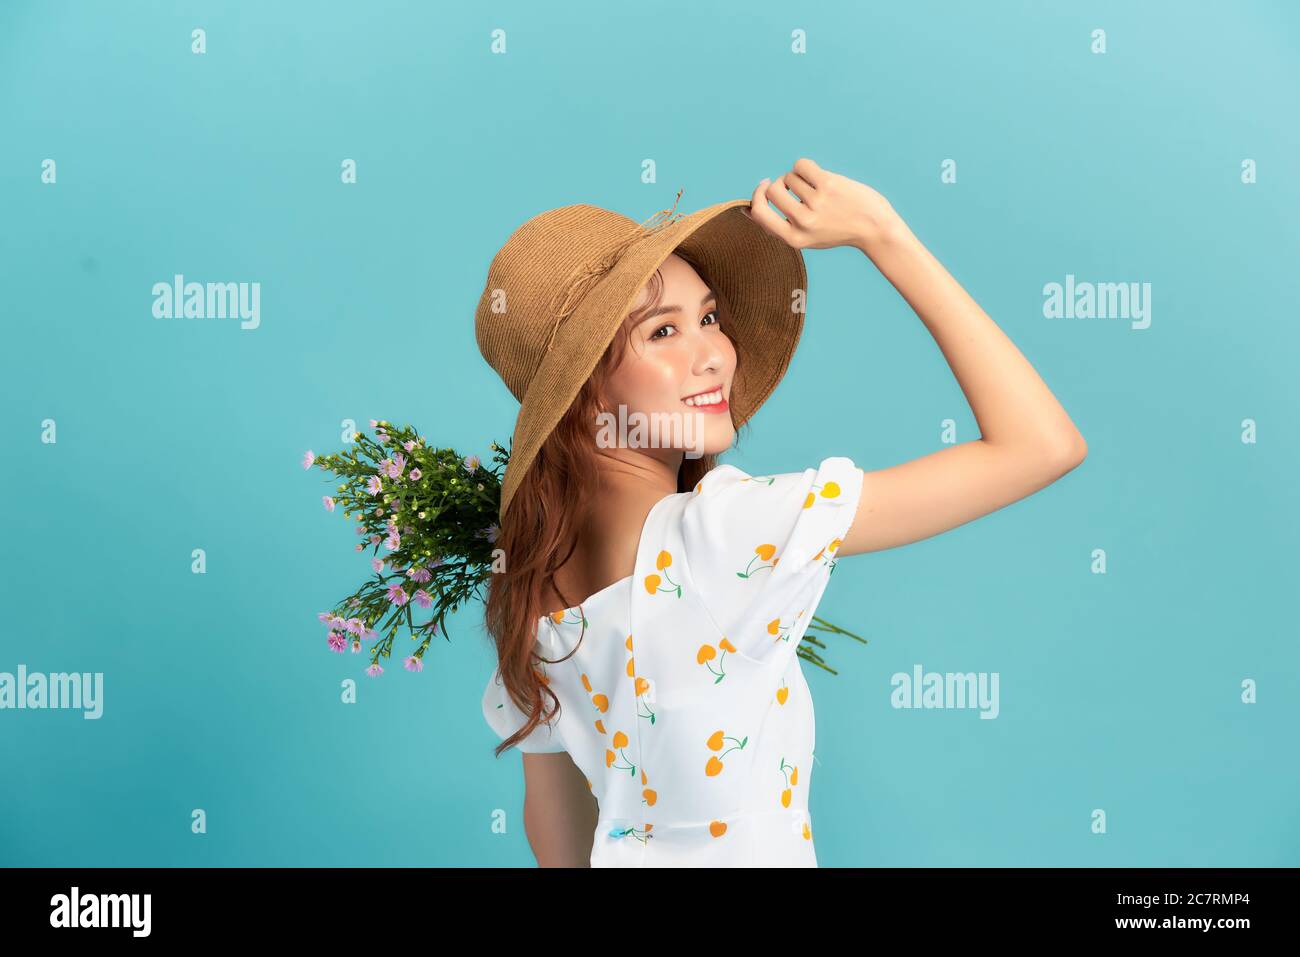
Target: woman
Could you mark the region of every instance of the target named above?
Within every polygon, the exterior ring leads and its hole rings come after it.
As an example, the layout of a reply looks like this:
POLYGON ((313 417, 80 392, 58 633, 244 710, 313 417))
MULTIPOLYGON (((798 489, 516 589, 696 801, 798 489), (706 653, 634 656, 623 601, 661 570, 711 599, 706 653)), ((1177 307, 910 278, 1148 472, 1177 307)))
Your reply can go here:
POLYGON ((486 612, 499 663, 484 692, 483 714, 502 740, 524 752, 526 834, 541 866, 816 866, 808 801, 815 733, 812 704, 795 651, 838 559, 921 540, 1023 499, 1076 467, 1087 453, 1083 437, 1029 363, 873 189, 802 158, 776 182, 761 181, 751 196, 646 228, 589 205, 550 211, 521 226, 494 260, 476 319, 480 348, 522 403, 503 489, 500 534, 506 569, 492 581, 486 612), (889 468, 865 472, 840 455, 800 472, 757 477, 716 461, 782 376, 801 332, 806 281, 801 250, 838 246, 859 248, 898 290, 933 336, 978 418, 980 437, 889 468), (636 428, 657 417, 670 428, 636 428))

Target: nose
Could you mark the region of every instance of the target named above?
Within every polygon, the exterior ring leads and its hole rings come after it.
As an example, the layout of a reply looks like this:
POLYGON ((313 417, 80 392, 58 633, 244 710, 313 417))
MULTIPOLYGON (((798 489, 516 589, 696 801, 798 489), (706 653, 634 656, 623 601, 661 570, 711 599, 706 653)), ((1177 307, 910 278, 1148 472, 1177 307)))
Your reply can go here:
POLYGON ((694 333, 695 341, 693 372, 698 375, 710 371, 717 371, 723 368, 726 357, 726 350, 725 345, 729 344, 723 335, 719 334, 708 335, 704 329, 697 328, 694 333))

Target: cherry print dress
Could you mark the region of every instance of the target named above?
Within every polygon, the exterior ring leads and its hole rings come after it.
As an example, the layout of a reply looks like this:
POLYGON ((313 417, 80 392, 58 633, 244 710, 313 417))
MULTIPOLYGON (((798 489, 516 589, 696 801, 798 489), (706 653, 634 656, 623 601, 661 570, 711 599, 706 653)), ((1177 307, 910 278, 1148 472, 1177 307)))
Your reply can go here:
MULTIPOLYGON (((653 506, 643 527, 633 574, 570 608, 539 618, 537 650, 545 659, 570 658, 536 666, 561 702, 553 727, 543 723, 518 745, 523 752, 568 752, 598 800, 600 814, 592 849, 591 866, 817 866, 809 806, 815 738, 814 706, 796 650, 832 574, 835 552, 854 519, 864 475, 847 457, 831 457, 802 472, 753 477, 731 464, 713 468, 692 491, 669 495, 653 506)), ((524 715, 510 700, 495 670, 483 695, 483 715, 502 740, 524 724, 524 715)))

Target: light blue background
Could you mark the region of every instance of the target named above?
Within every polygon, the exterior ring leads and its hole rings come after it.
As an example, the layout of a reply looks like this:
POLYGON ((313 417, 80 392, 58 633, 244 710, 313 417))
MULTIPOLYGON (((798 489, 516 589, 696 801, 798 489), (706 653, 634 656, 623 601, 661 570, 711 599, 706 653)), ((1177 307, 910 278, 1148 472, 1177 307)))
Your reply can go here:
MULTIPOLYGON (((317 618, 370 574, 341 515, 322 511, 325 475, 300 469, 303 451, 336 452, 343 418, 411 421, 435 442, 481 454, 509 436, 517 406, 475 349, 472 318, 491 256, 518 223, 552 206, 591 201, 644 220, 683 187, 682 211, 741 196, 804 156, 878 188, 1041 373, 1090 443, 1087 462, 1042 493, 937 538, 841 563, 820 613, 870 638, 831 646, 838 678, 809 669, 819 721, 811 807, 821 865, 1300 865, 1296 598, 1296 346, 1298 16, 1292 3, 533 4, 10 2, 0 5, 0 183, 5 535, 0 670, 105 672, 105 714, 0 711, 0 863, 14 865, 527 865, 519 753, 496 760, 478 702, 493 661, 478 613, 461 613, 450 645, 432 646, 424 673, 363 677, 364 656, 331 654, 317 618), (1002 715, 891 709, 889 676, 919 663, 928 670, 999 672, 1002 715), (153 319, 151 286, 180 272, 197 281, 260 281, 262 325, 153 319), (1082 280, 1152 282, 1153 324, 1042 318, 1042 287, 1070 273, 1082 280), (359 704, 339 704, 343 678, 360 678, 359 704), (190 809, 206 809, 209 833, 190 834, 190 809), (342 159, 358 160, 358 184, 340 184, 342 159), (1242 159, 1258 161, 1259 183, 1240 184, 1242 159), (207 549, 208 574, 189 573, 194 547, 207 549), (1243 678, 1259 682, 1258 704, 1239 702, 1243 678), (1089 573, 1094 548, 1107 550, 1109 574, 1089 573), (1109 834, 1090 833, 1092 809, 1106 809, 1109 834), (43 159, 58 161, 57 186, 39 182, 43 159), (1242 419, 1258 421, 1258 445, 1240 442, 1242 419), (190 53, 192 28, 207 29, 207 54, 190 53), (489 53, 493 29, 507 30, 508 54, 489 53), (58 421, 58 444, 40 444, 44 418, 58 421), (789 52, 794 28, 808 31, 807 55, 789 52), (1089 52, 1095 27, 1107 30, 1109 53, 1089 52), (639 181, 643 158, 656 160, 658 183, 639 181), (938 180, 947 158, 958 161, 957 185, 938 180), (495 808, 507 810, 508 834, 491 832, 495 808)), ((795 471, 837 454, 874 470, 936 450, 945 417, 974 439, 976 422, 934 342, 890 284, 855 250, 809 251, 809 324, 790 372, 731 461, 754 472, 795 471)))

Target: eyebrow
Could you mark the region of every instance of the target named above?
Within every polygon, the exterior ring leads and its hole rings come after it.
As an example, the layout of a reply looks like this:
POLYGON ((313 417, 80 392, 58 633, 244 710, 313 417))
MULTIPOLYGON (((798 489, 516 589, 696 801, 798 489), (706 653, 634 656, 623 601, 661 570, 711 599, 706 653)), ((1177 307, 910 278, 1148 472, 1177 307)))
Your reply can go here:
MULTIPOLYGON (((645 316, 643 321, 653 318, 666 313, 670 313, 681 312, 681 307, 674 305, 668 305, 659 307, 645 316)), ((708 292, 700 302, 700 306, 702 307, 709 302, 717 299, 716 293, 711 287, 708 292)))

